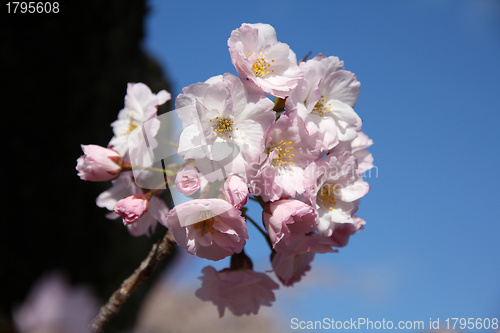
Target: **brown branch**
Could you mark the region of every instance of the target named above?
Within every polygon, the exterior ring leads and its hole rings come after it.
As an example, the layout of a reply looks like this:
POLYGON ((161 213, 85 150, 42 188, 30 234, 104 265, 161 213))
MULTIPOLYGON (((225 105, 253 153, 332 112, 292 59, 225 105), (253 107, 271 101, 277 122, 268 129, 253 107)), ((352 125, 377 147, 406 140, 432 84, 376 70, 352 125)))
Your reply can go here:
POLYGON ((163 239, 154 244, 146 259, 144 259, 140 265, 129 278, 124 281, 119 289, 114 292, 107 302, 107 303, 102 306, 98 314, 93 320, 90 327, 92 333, 98 333, 103 332, 106 325, 119 311, 121 307, 134 291, 145 281, 150 277, 159 262, 169 256, 175 244, 169 233, 167 232, 163 239))

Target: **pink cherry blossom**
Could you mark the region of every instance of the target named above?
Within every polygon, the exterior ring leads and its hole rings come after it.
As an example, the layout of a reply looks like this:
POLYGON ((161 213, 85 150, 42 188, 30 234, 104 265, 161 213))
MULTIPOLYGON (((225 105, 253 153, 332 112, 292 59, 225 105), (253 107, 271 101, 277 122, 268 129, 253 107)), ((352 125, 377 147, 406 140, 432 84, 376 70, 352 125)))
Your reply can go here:
POLYGON ((78 158, 76 169, 78 171, 78 175, 82 180, 93 181, 108 181, 117 178, 121 171, 123 160, 119 153, 112 149, 106 148, 96 145, 81 145, 84 155, 78 158))
POLYGON ((311 164, 305 171, 306 195, 309 199, 312 206, 316 208, 318 219, 317 229, 320 234, 326 236, 331 236, 337 223, 354 223, 354 215, 358 209, 359 199, 365 195, 370 189, 369 185, 363 180, 362 175, 358 172, 356 159, 349 149, 350 145, 343 144, 338 146, 326 157, 311 164))
POLYGON ((204 276, 200 277, 203 285, 195 292, 196 296, 205 301, 210 301, 217 306, 220 318, 224 315, 226 307, 235 315, 242 315, 257 314, 259 310, 260 306, 271 306, 271 303, 275 301, 275 296, 273 290, 278 289, 279 285, 272 280, 269 276, 264 273, 256 272, 251 269, 237 270, 232 270, 226 269, 218 272, 212 266, 208 266, 202 269, 204 276))
POLYGON ((326 152, 337 145, 339 141, 352 141, 361 129, 361 120, 353 109, 359 94, 360 84, 353 73, 343 69, 343 64, 335 57, 327 57, 320 55, 299 65, 304 73, 304 77, 290 95, 285 106, 287 110, 295 112, 305 121, 307 130, 311 134, 318 134, 323 143, 323 148, 326 152))
POLYGON ((357 137, 351 142, 352 152, 357 161, 358 167, 358 171, 360 174, 365 172, 373 168, 373 163, 374 159, 372 155, 366 148, 370 147, 374 143, 364 132, 359 132, 357 137))
POLYGON ((286 286, 290 286, 298 281, 311 269, 310 264, 317 253, 328 253, 337 252, 338 250, 331 248, 337 245, 335 241, 331 238, 320 235, 316 233, 312 233, 295 239, 293 246, 281 246, 281 244, 275 248, 276 252, 273 253, 271 263, 274 271, 279 280, 286 286))
POLYGON ((250 181, 250 192, 256 196, 262 196, 264 201, 273 201, 283 198, 288 198, 293 197, 304 192, 304 176, 303 172, 306 167, 320 156, 320 150, 321 146, 316 136, 307 133, 303 121, 295 115, 282 114, 278 120, 271 126, 266 135, 266 147, 267 157, 259 167, 257 173, 250 181))
POLYGON ((269 203, 264 210, 263 217, 264 225, 268 231, 271 242, 274 248, 279 244, 281 248, 294 248, 297 242, 299 242, 308 234, 315 230, 316 220, 316 216, 313 208, 305 203, 298 200, 288 199, 282 199, 277 201, 269 203))
POLYGON ((149 144, 152 150, 158 145, 154 138, 160 127, 160 121, 156 119, 157 113, 157 106, 163 104, 171 99, 171 94, 164 90, 154 94, 148 86, 142 83, 129 83, 127 87, 127 93, 125 97, 125 105, 118 115, 118 119, 111 124, 114 135, 108 145, 119 152, 122 156, 126 156, 130 149, 136 149, 139 142, 134 142, 137 140, 129 140, 129 136, 146 121, 149 121, 148 132, 149 144))
MULTIPOLYGON (((137 194, 142 195, 146 194, 145 190, 137 186, 132 176, 131 172, 124 172, 116 180, 112 181, 112 187, 100 194, 96 200, 97 206, 107 208, 111 213, 106 215, 107 218, 114 219, 121 217, 114 212, 115 205, 123 198, 137 194)), ((164 201, 156 195, 153 195, 149 200, 149 209, 140 218, 133 223, 126 225, 129 232, 134 236, 147 235, 149 236, 155 229, 158 221, 165 221, 168 211, 169 211, 164 201)))
POLYGON ((243 178, 236 175, 229 175, 224 184, 223 191, 227 201, 231 203, 236 209, 240 209, 242 207, 247 203, 249 196, 249 192, 247 184, 243 178))
POLYGON ((114 212, 122 217, 124 225, 128 225, 134 223, 139 219, 148 211, 149 205, 149 200, 150 196, 146 195, 138 194, 134 194, 136 195, 129 196, 117 202, 117 203, 114 207, 114 212))
POLYGON ((331 238, 325 237, 316 233, 316 217, 315 210, 310 206, 305 203, 298 200, 288 199, 281 199, 281 200, 270 203, 264 209, 264 222, 275 251, 272 255, 271 263, 274 271, 279 280, 286 286, 290 286, 299 281, 310 269, 310 264, 313 260, 316 253, 320 253, 337 252, 332 247, 336 245, 335 241, 331 238))
POLYGON ((275 114, 272 110, 274 105, 261 90, 248 80, 241 79, 231 74, 226 74, 211 78, 205 82, 194 84, 184 88, 176 100, 176 112, 182 122, 182 131, 180 136, 178 153, 182 158, 199 160, 195 165, 209 181, 222 180, 232 173, 244 175, 251 164, 259 162, 264 155, 264 134, 275 119, 275 114), (215 164, 215 169, 210 169, 210 164, 215 164), (210 172, 214 174, 212 178, 210 172))
POLYGON ((271 262, 274 272, 282 284, 286 286, 290 286, 297 282, 299 282, 302 278, 311 268, 310 264, 313 260, 315 256, 315 252, 309 252, 298 254, 291 253, 285 252, 277 252, 273 257, 271 262))
POLYGON ((350 237, 363 228, 366 222, 358 216, 354 215, 353 217, 354 223, 337 223, 333 229, 333 233, 330 237, 335 244, 336 247, 343 247, 347 245, 350 237))
POLYGON ((178 190, 185 195, 189 196, 195 193, 201 186, 201 180, 199 176, 198 170, 194 167, 190 165, 186 165, 178 171, 175 180, 175 184, 178 190))
POLYGON ((290 49, 288 45, 277 41, 276 33, 273 27, 267 24, 257 23, 259 24, 244 24, 239 28, 232 32, 228 42, 231 60, 239 75, 252 81, 268 94, 283 98, 287 97, 292 89, 296 87, 299 80, 303 75, 297 64, 296 54, 290 49))
POLYGON ((227 201, 220 199, 196 199, 178 205, 171 210, 163 223, 169 230, 173 238, 178 245, 186 249, 188 253, 204 258, 216 261, 222 259, 235 253, 241 252, 248 238, 245 220, 241 215, 241 212, 235 208, 227 201))

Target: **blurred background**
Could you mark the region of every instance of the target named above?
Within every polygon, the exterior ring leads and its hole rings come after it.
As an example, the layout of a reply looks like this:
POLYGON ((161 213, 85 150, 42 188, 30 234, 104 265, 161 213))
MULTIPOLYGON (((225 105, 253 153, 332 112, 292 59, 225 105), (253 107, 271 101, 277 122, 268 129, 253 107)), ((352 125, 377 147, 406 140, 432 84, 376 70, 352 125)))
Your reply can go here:
MULTIPOLYGON (((366 318, 371 320, 424 321, 428 331, 428 321, 453 317, 500 318, 500 218, 497 211, 500 185, 497 169, 500 162, 499 126, 500 120, 499 80, 500 74, 500 2, 496 0, 334 1, 261 1, 177 2, 154 0, 150 1, 88 1, 62 5, 59 15, 7 15, 2 7, 1 36, 3 114, 7 116, 3 135, 4 204, 0 242, 0 330, 15 332, 11 315, 25 303, 35 283, 55 270, 66 276, 69 289, 85 286, 101 305, 147 254, 153 241, 165 233, 159 228, 152 238, 132 238, 118 221, 107 221, 93 200, 109 185, 80 182, 74 170, 82 142, 106 145, 113 134, 109 125, 122 107, 127 82, 146 82, 154 92, 165 88, 177 97, 183 87, 226 72, 234 73, 226 43, 232 30, 245 23, 263 22, 275 26, 279 41, 288 43, 299 59, 309 52, 338 56, 361 83, 361 94, 355 109, 363 120, 363 131, 374 140, 375 168, 366 177, 373 188, 362 200, 358 214, 367 221, 366 229, 352 237, 350 243, 337 254, 317 255, 310 272, 297 285, 276 291, 277 299, 272 308, 261 308, 258 316, 238 318, 228 313, 219 321, 216 308, 193 297, 201 282, 197 278, 203 266, 228 267, 228 261, 213 263, 179 252, 156 273, 156 279, 139 290, 111 323, 108 332, 192 332, 210 327, 219 332, 245 331, 292 332, 291 319, 306 320, 366 318)), ((256 230, 251 227, 248 251, 257 270, 270 270, 268 248, 256 230)), ((261 211, 250 204, 250 215, 258 219, 261 211)), ((161 109, 161 113, 173 108, 173 104, 161 109)))

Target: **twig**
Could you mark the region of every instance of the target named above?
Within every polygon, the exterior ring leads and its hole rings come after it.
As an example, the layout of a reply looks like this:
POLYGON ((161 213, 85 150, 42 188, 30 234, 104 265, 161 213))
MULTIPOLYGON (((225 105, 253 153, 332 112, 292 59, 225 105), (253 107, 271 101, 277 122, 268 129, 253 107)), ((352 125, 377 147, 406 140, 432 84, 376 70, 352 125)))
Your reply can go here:
POLYGON ((103 332, 105 327, 108 323, 119 311, 121 307, 134 291, 145 281, 149 278, 160 261, 169 256, 175 244, 169 233, 167 232, 163 239, 154 244, 146 259, 144 259, 140 265, 129 278, 124 281, 119 289, 114 292, 107 302, 107 303, 102 306, 98 314, 93 320, 90 326, 92 333, 98 333, 103 332))
POLYGON ((310 51, 299 61, 299 65, 301 62, 305 62, 309 57, 312 53, 312 51, 310 51))

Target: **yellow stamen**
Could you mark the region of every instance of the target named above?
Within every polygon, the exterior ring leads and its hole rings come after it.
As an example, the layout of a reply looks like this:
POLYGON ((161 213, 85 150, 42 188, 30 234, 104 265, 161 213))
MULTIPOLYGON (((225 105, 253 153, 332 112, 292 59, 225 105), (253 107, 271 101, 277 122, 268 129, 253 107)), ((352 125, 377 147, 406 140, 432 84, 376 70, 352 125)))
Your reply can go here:
POLYGON ((321 96, 320 100, 318 101, 314 107, 312 112, 317 114, 322 117, 323 115, 324 117, 325 113, 330 113, 329 108, 330 105, 331 107, 331 103, 327 103, 328 96, 321 96))
POLYGON ((202 237, 208 232, 213 235, 213 234, 216 230, 213 227, 214 224, 217 223, 217 219, 216 221, 214 217, 211 217, 200 222, 193 224, 193 227, 196 229, 201 229, 201 235, 202 237))
POLYGON ((333 210, 333 206, 336 206, 337 204, 336 200, 335 191, 339 189, 339 185, 334 188, 332 184, 326 184, 324 185, 323 185, 318 193, 317 198, 318 203, 323 205, 325 206, 331 211, 333 210))
MULTIPOLYGON (((214 120, 215 124, 213 125, 214 131, 216 134, 224 140, 226 139, 226 134, 231 134, 233 133, 233 129, 234 121, 229 118, 225 117, 217 117, 214 119, 209 120, 211 121, 214 120)), ((232 134, 227 137, 232 138, 232 134)), ((234 129, 238 131, 238 128, 234 129)))
POLYGON ((279 167, 283 166, 286 164, 294 165, 293 159, 295 155, 290 153, 293 148, 293 147, 289 146, 292 145, 292 141, 286 142, 282 140, 279 141, 281 142, 277 144, 277 142, 273 142, 273 146, 270 150, 270 153, 275 150, 279 152, 277 157, 272 161, 272 165, 275 167, 279 167))
POLYGON ((274 62, 272 59, 270 63, 266 61, 265 57, 261 54, 260 55, 257 59, 252 66, 252 70, 258 78, 259 77, 263 77, 272 72, 274 72, 274 70, 270 70, 271 63, 274 62))

